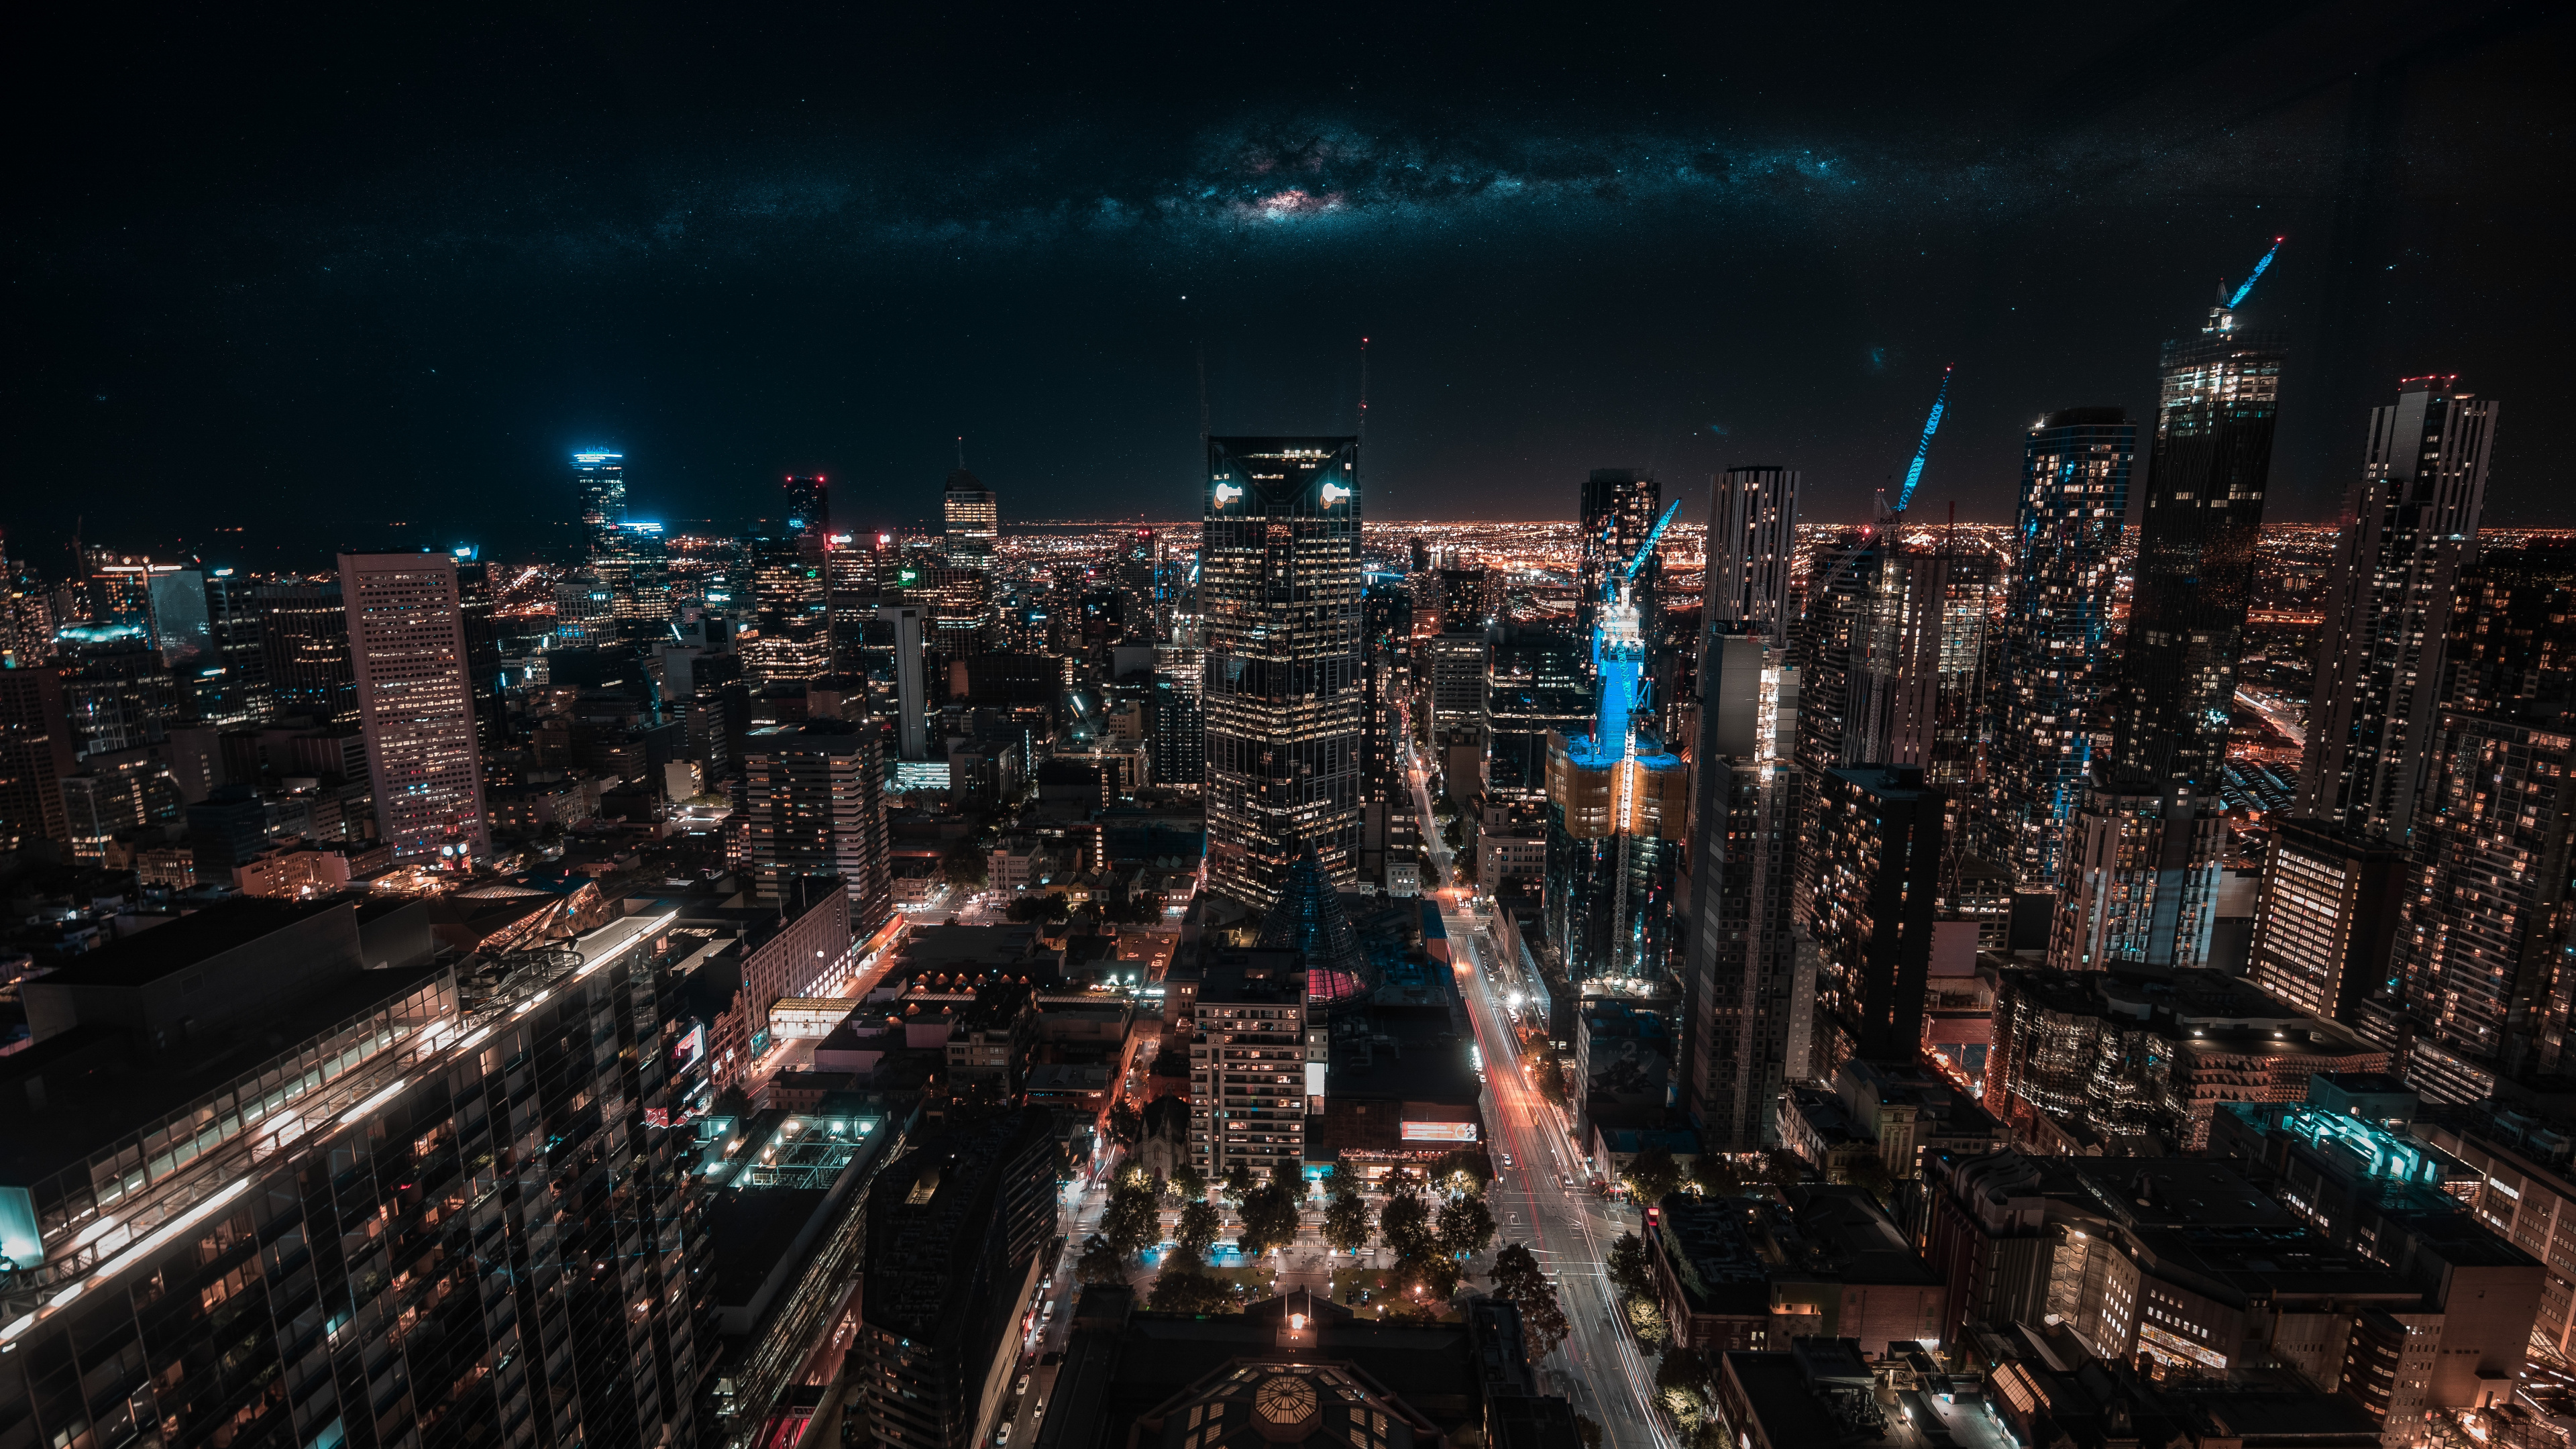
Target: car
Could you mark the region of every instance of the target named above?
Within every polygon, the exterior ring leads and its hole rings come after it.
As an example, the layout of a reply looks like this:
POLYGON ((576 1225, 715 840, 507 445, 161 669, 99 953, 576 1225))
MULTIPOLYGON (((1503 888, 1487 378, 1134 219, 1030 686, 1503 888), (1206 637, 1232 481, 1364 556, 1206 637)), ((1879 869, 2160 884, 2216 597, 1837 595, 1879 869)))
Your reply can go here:
POLYGON ((1499 1160, 1502 1167, 1509 1168, 1513 1166, 1514 1162, 1512 1156, 1508 1153, 1503 1153, 1499 1155, 1499 1160))
POLYGON ((1019 1378, 1014 1391, 1015 1396, 1027 1394, 1031 1379, 1031 1375, 1024 1373, 1019 1378))
POLYGON ((1006 1422, 1001 1425, 996 1434, 994 1442, 998 1446, 1007 1445, 1010 1439, 1013 1424, 1006 1422))

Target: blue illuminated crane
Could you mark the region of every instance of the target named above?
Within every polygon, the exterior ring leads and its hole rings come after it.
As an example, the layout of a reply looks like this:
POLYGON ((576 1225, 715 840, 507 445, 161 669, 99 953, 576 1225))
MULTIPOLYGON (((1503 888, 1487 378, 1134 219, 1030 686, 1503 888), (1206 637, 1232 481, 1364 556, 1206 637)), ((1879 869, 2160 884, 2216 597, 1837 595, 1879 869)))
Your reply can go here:
POLYGON ((2286 237, 2276 236, 2273 245, 2258 262, 2247 278, 2235 291, 2225 304, 2229 309, 2241 305, 2277 255, 2286 237))
MULTIPOLYGON (((1946 411, 1947 388, 1954 368, 1947 366, 1908 467, 1899 497, 1882 522, 1891 533, 1908 506, 1927 462, 1929 449, 1946 411)), ((1869 543, 1837 560, 1825 576, 1809 594, 1800 616, 1802 620, 1831 589, 1843 572, 1880 546, 1874 533, 1869 543)), ((1885 507, 1882 492, 1880 506, 1885 507)))

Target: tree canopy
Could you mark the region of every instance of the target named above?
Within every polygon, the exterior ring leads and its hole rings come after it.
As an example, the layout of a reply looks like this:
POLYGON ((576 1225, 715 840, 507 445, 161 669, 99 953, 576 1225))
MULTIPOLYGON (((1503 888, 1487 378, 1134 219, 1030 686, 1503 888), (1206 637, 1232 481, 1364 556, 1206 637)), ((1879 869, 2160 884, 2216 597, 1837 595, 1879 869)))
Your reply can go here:
POLYGON ((1514 1303, 1521 1317, 1528 1359, 1534 1366, 1563 1343, 1571 1331, 1555 1289, 1525 1244, 1508 1244, 1497 1254, 1492 1279, 1495 1295, 1514 1303))

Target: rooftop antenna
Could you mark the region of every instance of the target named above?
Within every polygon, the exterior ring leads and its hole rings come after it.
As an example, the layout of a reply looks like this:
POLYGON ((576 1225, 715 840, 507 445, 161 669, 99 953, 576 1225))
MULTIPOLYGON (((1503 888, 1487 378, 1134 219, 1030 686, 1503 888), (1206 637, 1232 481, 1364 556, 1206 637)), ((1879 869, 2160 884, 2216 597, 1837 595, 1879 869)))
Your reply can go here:
POLYGON ((1357 424, 1355 439, 1355 448, 1364 455, 1365 433, 1368 411, 1368 338, 1363 335, 1360 345, 1360 375, 1357 424))
POLYGON ((958 470, 962 472, 966 468, 963 451, 963 442, 962 435, 958 435, 956 439, 956 465, 958 470))

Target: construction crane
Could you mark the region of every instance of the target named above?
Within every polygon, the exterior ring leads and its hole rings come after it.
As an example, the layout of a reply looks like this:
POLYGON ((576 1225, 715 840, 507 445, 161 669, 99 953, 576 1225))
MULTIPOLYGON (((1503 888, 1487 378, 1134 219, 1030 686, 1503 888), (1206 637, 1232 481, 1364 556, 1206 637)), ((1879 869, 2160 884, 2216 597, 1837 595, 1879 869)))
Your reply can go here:
POLYGON ((2278 254, 2286 236, 2276 236, 2272 246, 2257 263, 2247 278, 2223 304, 2230 308, 2240 306, 2278 254))
POLYGON ((1946 367, 1912 457, 1897 501, 1892 509, 1886 506, 1882 489, 1877 504, 1884 516, 1876 520, 1868 543, 1838 560, 1810 593, 1799 617, 1802 623, 1820 599, 1827 595, 1844 571, 1878 548, 1882 533, 1891 534, 1909 505, 1928 458, 1928 451, 1946 411, 1947 388, 1955 365, 1946 367))
POLYGON ((1631 582, 1637 577, 1677 513, 1681 503, 1677 498, 1663 513, 1634 554, 1623 567, 1619 576, 1622 582, 1631 582))

